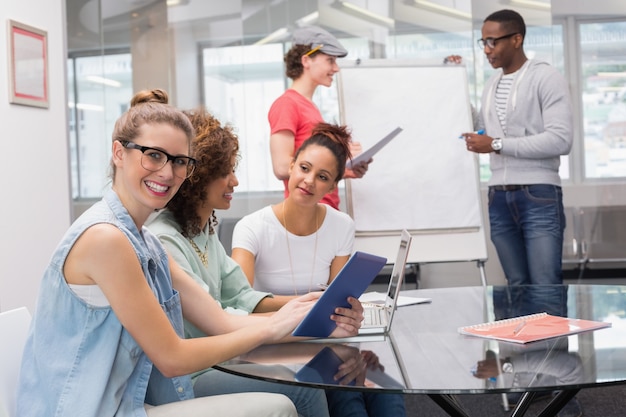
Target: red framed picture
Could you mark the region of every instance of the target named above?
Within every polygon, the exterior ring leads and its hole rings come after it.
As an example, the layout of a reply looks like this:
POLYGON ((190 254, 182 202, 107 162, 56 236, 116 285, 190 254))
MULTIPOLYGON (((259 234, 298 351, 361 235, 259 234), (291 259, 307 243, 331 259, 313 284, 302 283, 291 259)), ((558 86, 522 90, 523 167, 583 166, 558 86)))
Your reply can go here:
POLYGON ((49 108, 48 87, 47 32, 9 19, 8 24, 9 58, 9 76, 10 92, 9 99, 11 103, 38 107, 49 108))

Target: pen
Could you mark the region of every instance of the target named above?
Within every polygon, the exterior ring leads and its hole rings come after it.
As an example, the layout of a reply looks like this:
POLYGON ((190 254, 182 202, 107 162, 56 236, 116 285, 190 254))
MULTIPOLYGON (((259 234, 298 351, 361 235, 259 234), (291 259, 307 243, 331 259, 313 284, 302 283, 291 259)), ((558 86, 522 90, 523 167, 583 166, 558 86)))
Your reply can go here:
POLYGON ((316 284, 319 285, 317 286, 323 290, 327 289, 328 288, 328 284, 320 283, 316 284))
POLYGON ((526 324, 527 323, 526 320, 524 320, 513 330, 513 334, 515 335, 520 333, 526 324))
MULTIPOLYGON (((479 130, 473 133, 480 135, 482 135, 486 132, 482 129, 480 130, 479 130)), ((464 135, 460 135, 459 137, 460 139, 464 139, 465 138, 464 135)))
POLYGON ((321 49, 324 45, 325 44, 321 44, 316 47, 312 49, 304 55, 309 56, 314 53, 321 49))

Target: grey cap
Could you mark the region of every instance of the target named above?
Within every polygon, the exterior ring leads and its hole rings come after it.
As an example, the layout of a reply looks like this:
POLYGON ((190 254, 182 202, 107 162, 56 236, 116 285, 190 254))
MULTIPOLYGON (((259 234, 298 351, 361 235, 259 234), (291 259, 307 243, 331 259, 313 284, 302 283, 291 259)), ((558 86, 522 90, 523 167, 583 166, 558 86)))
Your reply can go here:
POLYGON ((332 34, 321 28, 316 26, 308 26, 294 30, 292 41, 293 44, 302 45, 311 45, 312 50, 319 47, 319 51, 325 54, 338 57, 344 57, 349 53, 332 34))

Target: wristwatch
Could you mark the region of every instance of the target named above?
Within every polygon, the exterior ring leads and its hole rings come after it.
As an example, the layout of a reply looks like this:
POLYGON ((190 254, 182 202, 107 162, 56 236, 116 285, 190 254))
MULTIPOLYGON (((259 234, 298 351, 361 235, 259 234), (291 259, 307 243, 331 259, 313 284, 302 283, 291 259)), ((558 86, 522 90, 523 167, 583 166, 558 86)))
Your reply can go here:
POLYGON ((504 362, 502 364, 502 372, 505 373, 513 373, 514 367, 513 369, 513 364, 511 363, 510 358, 505 358, 504 362))
POLYGON ((493 151, 498 152, 502 149, 502 140, 499 138, 494 138, 492 141, 491 146, 493 150, 493 151))

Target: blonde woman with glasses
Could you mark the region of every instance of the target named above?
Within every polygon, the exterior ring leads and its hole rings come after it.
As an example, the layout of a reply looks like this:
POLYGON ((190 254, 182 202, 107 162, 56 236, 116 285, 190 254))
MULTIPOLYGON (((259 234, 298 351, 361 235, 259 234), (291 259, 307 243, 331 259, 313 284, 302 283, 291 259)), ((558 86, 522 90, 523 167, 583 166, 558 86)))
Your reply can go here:
POLYGON ((112 186, 101 201, 95 204, 73 223, 58 246, 42 279, 37 307, 24 351, 18 388, 17 414, 23 417, 34 416, 102 417, 113 416, 296 416, 295 406, 287 397, 279 394, 244 393, 195 399, 189 374, 212 366, 266 343, 278 342, 287 337, 317 299, 316 295, 306 295, 293 300, 271 316, 236 316, 225 313, 210 295, 169 258, 159 240, 143 226, 149 215, 167 204, 194 169, 191 146, 194 130, 187 116, 167 104, 167 94, 161 90, 139 92, 131 102, 131 106, 115 124, 112 145, 112 186), (210 336, 191 339, 183 337, 183 317, 210 336))

